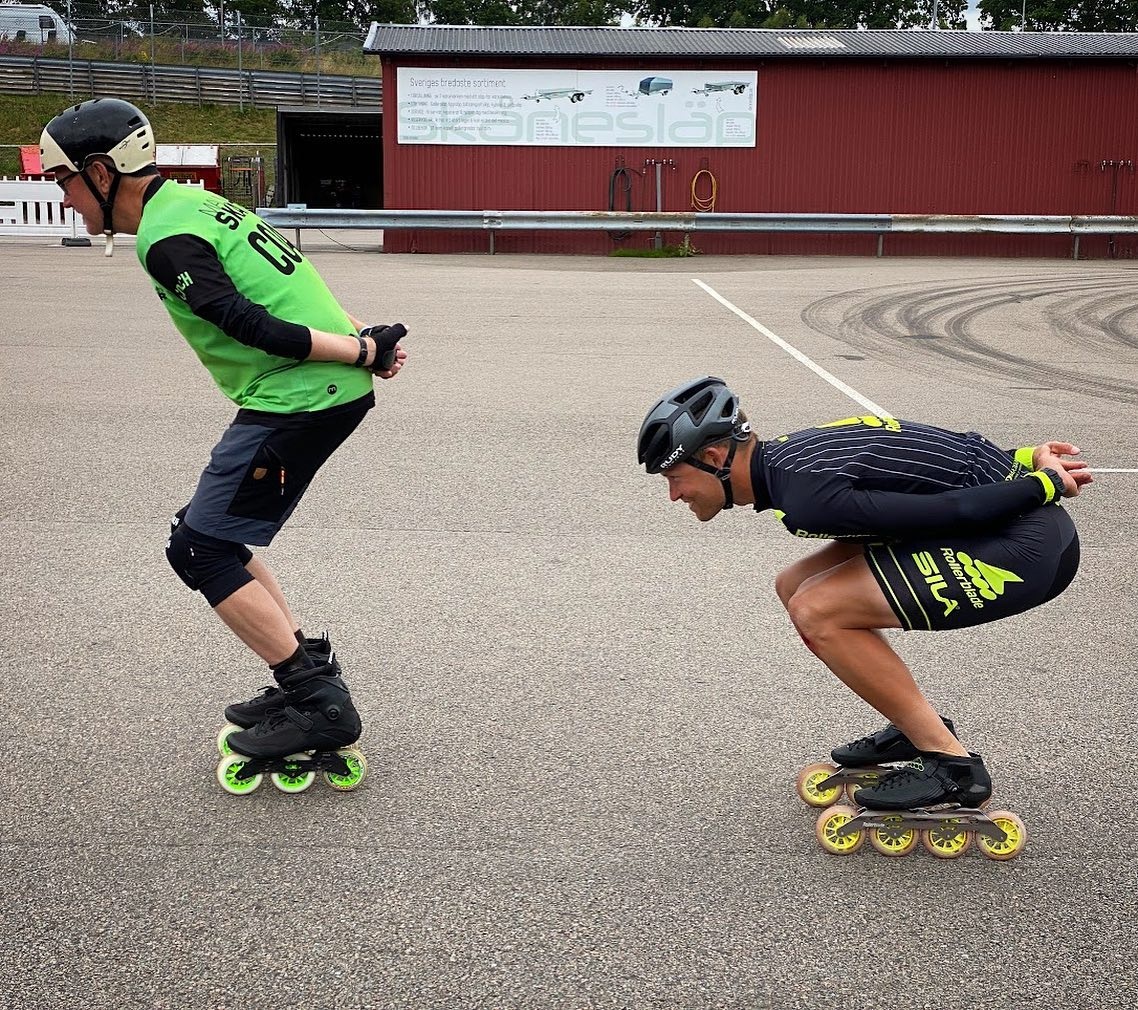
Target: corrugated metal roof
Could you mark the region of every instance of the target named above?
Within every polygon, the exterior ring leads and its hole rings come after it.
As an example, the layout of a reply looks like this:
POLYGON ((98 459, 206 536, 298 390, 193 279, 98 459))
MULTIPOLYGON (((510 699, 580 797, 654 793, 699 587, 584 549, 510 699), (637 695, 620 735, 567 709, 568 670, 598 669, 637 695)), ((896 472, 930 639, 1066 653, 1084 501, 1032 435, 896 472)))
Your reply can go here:
POLYGON ((1138 33, 1017 32, 906 30, 821 30, 558 27, 424 26, 373 23, 363 49, 381 55, 498 55, 765 58, 790 57, 905 57, 909 58, 980 57, 1016 58, 1065 57, 1138 57, 1138 33))

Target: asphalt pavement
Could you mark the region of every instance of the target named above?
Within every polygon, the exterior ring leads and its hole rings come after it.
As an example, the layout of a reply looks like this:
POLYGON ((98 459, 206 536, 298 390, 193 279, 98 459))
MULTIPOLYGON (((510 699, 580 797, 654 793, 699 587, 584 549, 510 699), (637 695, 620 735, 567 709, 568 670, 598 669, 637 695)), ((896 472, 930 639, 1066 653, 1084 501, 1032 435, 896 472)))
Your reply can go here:
POLYGON ((698 257, 666 261, 579 257, 383 255, 349 235, 305 238, 305 249, 353 316, 408 325, 409 366, 378 387, 379 406, 327 466, 276 543, 264 553, 309 634, 328 629, 364 719, 370 775, 358 791, 227 795, 213 778, 222 707, 268 683, 268 672, 170 572, 163 553, 170 515, 184 503, 233 410, 169 322, 127 244, 114 256, 30 240, 0 242, 0 531, 3 537, 0 733, 7 762, 0 816, 0 1007, 21 1010, 457 1008, 952 1008, 1123 1007, 1138 999, 1138 861, 1128 827, 1134 807, 1138 597, 1134 590, 1136 472, 1104 473, 1070 507, 1084 551, 1079 577, 1060 599, 1025 615, 969 631, 891 636, 932 699, 991 768, 998 803, 1022 816, 1030 837, 1021 857, 1001 864, 972 851, 957 859, 824 854, 793 784, 798 768, 881 723, 803 648, 771 588, 778 569, 812 548, 746 507, 701 525, 635 464, 635 437, 645 410, 663 390, 700 373, 726 377, 764 437, 867 411, 851 392, 897 416, 985 434, 1008 447, 1062 437, 1100 469, 1138 469, 1138 263, 1033 260, 698 257), (845 385, 835 385, 770 338, 774 335, 845 385))

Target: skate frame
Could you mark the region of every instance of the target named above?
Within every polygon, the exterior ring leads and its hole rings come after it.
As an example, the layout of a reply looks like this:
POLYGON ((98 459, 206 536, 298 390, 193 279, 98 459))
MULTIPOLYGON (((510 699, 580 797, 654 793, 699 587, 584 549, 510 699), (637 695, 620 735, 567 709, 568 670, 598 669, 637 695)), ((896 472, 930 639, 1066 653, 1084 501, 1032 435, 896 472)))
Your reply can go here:
POLYGON ((937 828, 958 826, 960 830, 972 831, 990 838, 997 844, 1002 844, 1008 840, 1008 835, 980 808, 946 807, 921 809, 906 811, 884 811, 860 808, 855 816, 834 830, 834 836, 841 838, 867 829, 883 829, 890 832, 902 832, 910 830, 928 830, 937 828))

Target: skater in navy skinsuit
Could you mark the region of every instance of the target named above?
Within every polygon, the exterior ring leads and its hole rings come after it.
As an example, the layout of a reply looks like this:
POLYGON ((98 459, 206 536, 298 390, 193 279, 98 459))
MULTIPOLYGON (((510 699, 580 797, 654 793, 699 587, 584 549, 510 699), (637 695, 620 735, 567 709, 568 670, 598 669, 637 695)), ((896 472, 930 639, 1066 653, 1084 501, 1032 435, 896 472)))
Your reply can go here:
POLYGON ((1042 604, 1064 591, 1078 569, 1079 549, 1074 525, 1058 500, 1076 496, 1092 478, 1084 462, 1062 458, 1080 452, 1070 443, 1052 441, 1016 450, 1003 450, 974 432, 958 433, 912 422, 871 416, 847 418, 765 441, 758 440, 722 379, 709 376, 690 381, 663 396, 647 414, 638 439, 638 457, 649 473, 664 473, 672 501, 683 501, 702 522, 737 504, 770 511, 796 536, 831 542, 777 574, 774 588, 805 643, 835 675, 890 722, 885 729, 835 750, 834 760, 847 765, 913 761, 913 765, 856 794, 864 807, 903 810, 949 802, 976 808, 991 795, 991 781, 979 754, 970 753, 924 697, 908 668, 879 631, 883 629, 944 630, 990 622, 1042 604))

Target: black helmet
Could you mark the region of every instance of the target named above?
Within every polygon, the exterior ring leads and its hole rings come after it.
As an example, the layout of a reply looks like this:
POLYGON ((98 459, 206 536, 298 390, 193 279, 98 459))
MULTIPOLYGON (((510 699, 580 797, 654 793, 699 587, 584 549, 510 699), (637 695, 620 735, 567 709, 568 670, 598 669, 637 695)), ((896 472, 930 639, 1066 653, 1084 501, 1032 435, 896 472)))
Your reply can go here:
POLYGON ((749 424, 742 433, 738 424, 739 400, 721 378, 706 375, 682 384, 659 399, 648 413, 641 427, 638 442, 638 462, 646 466, 647 473, 658 473, 680 462, 690 462, 697 452, 711 443, 749 434, 749 424))
POLYGON ((41 134, 40 148, 43 171, 65 168, 79 172, 96 156, 104 155, 110 158, 120 173, 129 174, 139 171, 155 162, 154 136, 147 117, 131 103, 115 98, 99 98, 77 104, 61 113, 48 123, 41 134))
POLYGON ((751 430, 750 423, 739 421, 739 399, 719 377, 705 376, 686 382, 660 398, 648 413, 641 427, 638 442, 638 461, 645 466, 648 473, 660 473, 681 461, 713 475, 723 484, 726 509, 733 507, 733 493, 730 481, 731 466, 738 443, 749 439, 751 430), (729 451, 722 468, 715 468, 696 458, 698 452, 709 444, 731 439, 729 451))

